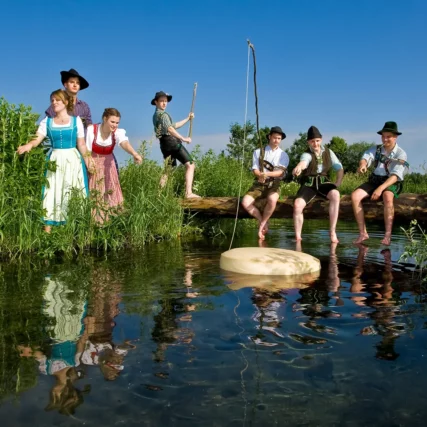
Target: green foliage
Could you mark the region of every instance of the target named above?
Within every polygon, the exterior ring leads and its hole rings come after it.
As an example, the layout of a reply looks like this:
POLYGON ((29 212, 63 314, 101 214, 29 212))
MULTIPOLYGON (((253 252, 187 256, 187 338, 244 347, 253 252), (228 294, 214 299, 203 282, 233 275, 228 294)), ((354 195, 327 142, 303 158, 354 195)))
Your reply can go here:
MULTIPOLYGON (((406 261, 410 258, 414 259, 416 266, 419 270, 423 276, 427 268, 427 235, 426 233, 417 222, 416 220, 412 220, 408 229, 401 228, 404 232, 409 243, 405 246, 405 250, 398 261, 402 260, 406 261)), ((424 276, 424 281, 427 280, 427 276, 424 276)))
POLYGON ((302 133, 299 133, 299 138, 295 139, 291 147, 285 150, 289 157, 289 161, 288 172, 286 177, 287 181, 292 179, 292 171, 296 166, 299 163, 301 155, 306 151, 308 147, 307 140, 307 133, 306 132, 302 133))
POLYGON ((338 156, 343 166, 345 173, 356 173, 359 165, 360 160, 364 152, 374 144, 369 142, 361 141, 348 145, 347 149, 341 156, 338 156))
MULTIPOLYGON (((230 129, 230 133, 229 144, 227 144, 227 149, 230 157, 242 161, 242 156, 245 167, 249 168, 251 167, 253 151, 258 148, 260 148, 260 142, 256 130, 256 125, 249 120, 244 127, 236 123, 231 124, 230 129)), ((260 129, 260 137, 262 145, 266 145, 268 142, 267 136, 271 130, 268 126, 260 129)))
POLYGON ((340 160, 343 157, 348 148, 348 146, 346 142, 343 138, 337 136, 333 136, 329 143, 327 145, 337 156, 340 160))

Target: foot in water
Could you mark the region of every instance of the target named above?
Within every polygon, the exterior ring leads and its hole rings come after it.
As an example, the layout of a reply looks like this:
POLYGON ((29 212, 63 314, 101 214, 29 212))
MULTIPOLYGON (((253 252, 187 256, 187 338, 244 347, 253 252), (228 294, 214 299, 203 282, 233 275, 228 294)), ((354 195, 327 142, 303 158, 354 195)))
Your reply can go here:
POLYGON ((258 234, 258 236, 260 240, 264 240, 265 238, 265 236, 268 232, 268 222, 266 222, 266 223, 260 222, 258 234))
POLYGON ((339 239, 338 239, 335 231, 331 231, 329 232, 331 243, 335 243, 335 244, 339 243, 339 239))
POLYGON ((359 244, 368 239, 369 239, 369 235, 367 233, 363 233, 358 235, 360 236, 355 240, 352 242, 355 244, 359 244))
POLYGON ((184 197, 187 199, 196 198, 200 198, 202 197, 194 193, 189 193, 191 194, 188 194, 184 197))
POLYGON ((387 234, 387 232, 382 240, 381 239, 381 244, 389 246, 391 242, 391 234, 387 234))

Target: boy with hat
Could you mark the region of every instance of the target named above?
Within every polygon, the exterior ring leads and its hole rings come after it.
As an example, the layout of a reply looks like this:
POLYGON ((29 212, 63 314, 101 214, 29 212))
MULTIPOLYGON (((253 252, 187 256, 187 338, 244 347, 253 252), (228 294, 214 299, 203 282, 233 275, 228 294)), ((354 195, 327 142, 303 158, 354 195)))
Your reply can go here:
POLYGON ((302 174, 302 181, 294 203, 294 215, 295 238, 297 242, 302 240, 301 234, 303 223, 303 210, 307 204, 317 196, 320 196, 329 200, 330 238, 332 243, 339 243, 336 233, 336 226, 339 212, 340 194, 337 189, 341 184, 344 173, 342 165, 333 151, 326 147, 322 146, 322 134, 315 126, 311 126, 308 130, 307 135, 307 141, 309 148, 302 155, 299 162, 292 172, 294 176, 298 176, 302 174), (336 171, 336 182, 332 183, 329 179, 329 174, 332 169, 336 171))
MULTIPOLYGON (((70 69, 69 71, 61 71, 61 81, 66 91, 73 99, 74 107, 73 115, 81 118, 85 128, 92 123, 91 112, 89 107, 87 103, 79 99, 77 99, 77 95, 80 90, 86 89, 89 85, 88 81, 82 76, 74 69, 70 69)), ((51 105, 45 112, 48 117, 54 117, 54 112, 51 105)))
POLYGON ((286 172, 289 162, 289 157, 279 146, 282 140, 286 138, 285 134, 279 126, 272 127, 268 136, 269 143, 265 148, 261 166, 261 149, 256 149, 253 154, 252 170, 255 177, 255 182, 243 198, 241 204, 245 210, 259 221, 259 225, 258 236, 260 240, 265 240, 265 235, 268 231, 268 221, 275 209, 279 195, 279 189, 280 183, 286 172), (267 201, 262 214, 254 203, 257 198, 265 198, 267 201))
MULTIPOLYGON (((179 122, 173 123, 170 115, 165 111, 168 103, 172 100, 172 96, 162 91, 156 93, 154 98, 152 99, 151 104, 157 106, 153 118, 153 123, 156 136, 160 141, 160 146, 164 159, 170 158, 173 167, 177 165, 177 160, 181 162, 186 167, 185 180, 185 198, 197 198, 201 197, 192 192, 192 188, 195 166, 192 157, 181 142, 191 143, 191 138, 182 136, 175 130, 182 127, 190 120, 194 118, 194 113, 189 113, 188 117, 179 122)), ((167 178, 163 175, 161 183, 164 184, 167 178)))
POLYGON ((381 243, 385 245, 389 245, 391 241, 392 226, 394 217, 394 199, 402 191, 404 175, 408 172, 409 165, 407 162, 407 156, 404 150, 397 145, 397 137, 402 134, 398 130, 397 122, 390 121, 385 123, 384 128, 376 133, 381 134, 382 144, 372 147, 365 152, 360 161, 358 171, 360 173, 366 173, 369 167, 373 162, 374 168, 367 182, 358 187, 352 194, 352 202, 354 214, 359 228, 359 237, 353 242, 358 244, 369 238, 366 228, 362 203, 362 200, 370 196, 372 200, 378 200, 382 198, 384 205, 385 234, 381 243))

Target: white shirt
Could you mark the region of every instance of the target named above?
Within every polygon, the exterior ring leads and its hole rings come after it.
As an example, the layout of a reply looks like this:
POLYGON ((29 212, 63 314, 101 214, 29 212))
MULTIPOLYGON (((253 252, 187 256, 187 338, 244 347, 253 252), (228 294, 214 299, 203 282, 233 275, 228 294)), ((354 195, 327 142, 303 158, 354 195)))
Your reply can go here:
MULTIPOLYGON (((408 171, 408 167, 398 162, 391 161, 388 166, 389 175, 396 175, 399 181, 403 181, 404 177, 408 171)), ((386 156, 389 159, 398 159, 406 161, 407 157, 406 152, 401 148, 400 148, 396 142, 395 146, 388 156, 383 146, 381 148, 381 154, 386 156)), ((369 167, 375 159, 377 149, 377 145, 370 148, 363 154, 362 159, 367 160, 367 166, 369 167)), ((385 168, 385 164, 379 161, 378 164, 373 173, 379 176, 387 176, 387 172, 385 168)))
MULTIPOLYGON (((287 168, 289 163, 289 158, 286 152, 285 152, 278 146, 274 151, 269 145, 265 147, 264 160, 272 164, 273 166, 287 168)), ((253 152, 252 170, 260 170, 259 160, 260 154, 260 149, 258 149, 253 152)))
MULTIPOLYGON (((105 140, 101 137, 100 125, 99 123, 98 128, 96 143, 101 146, 108 147, 106 146, 111 146, 113 142, 112 143, 111 132, 105 140)), ((86 140, 86 144, 89 151, 92 151, 92 146, 94 138, 94 129, 93 125, 89 125, 87 129, 86 140)), ((128 140, 125 129, 118 128, 115 132, 115 140, 120 146, 124 142, 128 140)))
MULTIPOLYGON (((47 117, 45 117, 40 123, 38 128, 37 133, 45 137, 47 136, 47 117)), ((84 127, 82 121, 80 117, 76 117, 77 133, 77 137, 80 138, 84 138, 84 127)), ((69 122, 65 124, 57 124, 55 123, 53 117, 51 120, 51 124, 52 128, 66 128, 70 126, 70 122, 69 122)), ((72 121, 73 117, 71 117, 72 121)))

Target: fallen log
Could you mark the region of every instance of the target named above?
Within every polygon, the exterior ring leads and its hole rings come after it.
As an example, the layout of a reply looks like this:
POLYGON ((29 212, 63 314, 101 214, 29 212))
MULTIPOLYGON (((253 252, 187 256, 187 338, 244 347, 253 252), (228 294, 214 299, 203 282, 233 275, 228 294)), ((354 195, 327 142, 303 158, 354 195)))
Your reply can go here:
MULTIPOLYGON (((198 199, 183 199, 180 204, 186 209, 192 213, 198 213, 209 216, 230 217, 235 217, 237 198, 233 197, 206 197, 198 199)), ((413 219, 420 221, 427 221, 427 194, 423 194, 405 193, 400 195, 395 201, 395 221, 409 221, 413 219)), ((329 201, 318 198, 307 205, 304 211, 304 217, 308 219, 323 219, 328 218, 328 213, 329 201)), ((383 220, 383 202, 374 202, 367 198, 363 203, 366 220, 383 220)), ((290 196, 278 201, 276 208, 272 216, 274 218, 292 218, 294 197, 290 196)), ((350 195, 345 195, 341 197, 339 219, 343 220, 354 220, 353 212, 350 195)), ((240 205, 239 210, 239 218, 249 218, 250 216, 240 205)), ((262 210, 265 204, 265 200, 256 200, 256 206, 262 210)))

